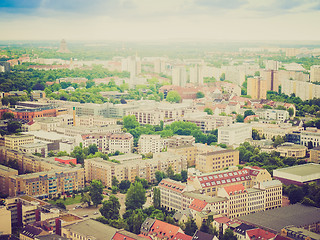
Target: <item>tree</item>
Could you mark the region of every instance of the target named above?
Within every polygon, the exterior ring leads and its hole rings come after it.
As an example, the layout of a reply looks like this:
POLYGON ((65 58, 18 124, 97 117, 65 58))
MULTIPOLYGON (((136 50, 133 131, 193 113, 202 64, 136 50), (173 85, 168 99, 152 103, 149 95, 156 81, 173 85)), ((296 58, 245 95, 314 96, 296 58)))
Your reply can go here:
POLYGON ((233 231, 229 228, 228 228, 220 239, 223 240, 237 240, 237 237, 235 236, 233 231))
POLYGON ((16 133, 20 131, 21 130, 21 126, 22 124, 20 122, 16 121, 10 121, 7 125, 7 129, 9 133, 16 133))
POLYGON ((66 207, 64 203, 59 201, 60 202, 56 202, 55 206, 56 204, 56 206, 65 210, 66 210, 66 207))
POLYGON ((158 209, 159 209, 161 205, 160 206, 161 198, 160 193, 160 189, 155 187, 153 190, 153 206, 158 209))
POLYGON ((252 136, 253 140, 260 140, 260 136, 258 131, 256 129, 252 129, 252 136))
POLYGON ((167 95, 166 99, 168 102, 175 103, 179 103, 181 99, 181 97, 177 91, 170 91, 167 95))
POLYGON ((190 218, 185 222, 185 230, 184 228, 185 234, 186 234, 190 236, 193 236, 196 231, 198 228, 194 220, 190 218))
POLYGON ((181 172, 182 182, 186 182, 188 178, 188 172, 186 170, 182 170, 181 172))
POLYGON ((91 204, 91 198, 89 193, 87 192, 83 194, 81 198, 80 202, 85 203, 88 205, 88 208, 91 204))
POLYGON ((204 111, 205 112, 209 115, 213 115, 213 110, 210 108, 205 108, 204 111))
POLYGON ((73 151, 74 152, 71 152, 70 156, 74 157, 76 158, 78 163, 83 163, 86 156, 85 152, 84 154, 84 149, 80 146, 76 146, 73 151))
POLYGON ((155 174, 156 179, 158 183, 160 183, 162 179, 167 177, 165 173, 161 171, 156 171, 155 174))
POLYGON ((103 201, 102 206, 99 210, 102 216, 103 216, 107 219, 114 220, 118 219, 120 216, 119 211, 121 206, 119 201, 118 198, 113 195, 111 195, 108 201, 103 201))
POLYGON ((92 180, 92 181, 89 188, 89 193, 92 201, 95 207, 97 207, 99 203, 100 204, 103 199, 103 194, 102 196, 103 190, 103 186, 101 182, 102 181, 96 180, 92 180))
POLYGON ((276 147, 280 145, 285 142, 283 138, 283 136, 282 138, 279 134, 274 140, 273 147, 276 147))
POLYGON ((119 189, 123 191, 127 191, 130 187, 131 183, 129 180, 122 180, 119 185, 119 189))
POLYGON ((133 129, 139 126, 140 125, 138 121, 137 121, 135 116, 133 115, 127 115, 129 116, 124 116, 123 118, 123 122, 124 128, 129 129, 127 130, 133 129))
POLYGON ((171 165, 169 165, 167 169, 167 172, 166 173, 169 178, 170 178, 171 180, 174 175, 174 171, 171 165))
POLYGON ((224 81, 225 79, 225 73, 222 73, 220 77, 220 81, 224 81))
POLYGON ((129 216, 127 219, 128 230, 133 233, 138 234, 140 233, 141 226, 143 222, 144 222, 147 217, 147 213, 146 215, 142 210, 143 209, 137 209, 128 214, 129 216))
POLYGON ((112 187, 118 187, 119 182, 115 176, 113 176, 112 181, 112 187))
POLYGON ((304 197, 304 194, 302 189, 298 187, 295 188, 290 191, 288 196, 291 204, 294 204, 301 201, 304 197))
POLYGON ((145 202, 146 202, 146 198, 145 194, 146 192, 141 183, 142 182, 136 182, 131 184, 131 185, 127 192, 126 197, 125 203, 126 207, 126 210, 133 210, 137 209, 142 208, 145 202))
POLYGON ((205 96, 206 95, 202 92, 200 91, 196 93, 196 97, 199 98, 204 98, 205 96))
POLYGON ((98 149, 96 145, 97 144, 93 144, 89 145, 88 149, 88 153, 91 154, 95 155, 94 154, 99 151, 98 150, 98 149))
POLYGON ((244 113, 244 120, 247 116, 254 115, 256 114, 251 110, 246 110, 244 113))
POLYGON ((9 112, 4 112, 1 118, 3 120, 10 119, 14 119, 14 114, 9 112))
POLYGON ((236 118, 236 122, 244 122, 244 117, 242 115, 238 114, 236 118))
POLYGON ((294 114, 294 109, 292 108, 290 108, 286 111, 288 111, 290 117, 292 117, 294 114))

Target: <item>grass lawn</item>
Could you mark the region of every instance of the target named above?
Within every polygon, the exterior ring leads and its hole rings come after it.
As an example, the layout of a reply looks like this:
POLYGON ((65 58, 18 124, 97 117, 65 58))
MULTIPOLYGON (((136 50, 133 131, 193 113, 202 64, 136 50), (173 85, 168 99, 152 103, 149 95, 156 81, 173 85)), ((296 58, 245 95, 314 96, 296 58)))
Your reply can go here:
POLYGON ((57 200, 58 201, 48 200, 48 203, 53 204, 55 204, 57 202, 61 202, 65 204, 65 205, 69 205, 73 204, 80 203, 81 197, 81 195, 76 195, 75 198, 70 197, 66 197, 66 200, 64 201, 62 196, 62 198, 57 200))

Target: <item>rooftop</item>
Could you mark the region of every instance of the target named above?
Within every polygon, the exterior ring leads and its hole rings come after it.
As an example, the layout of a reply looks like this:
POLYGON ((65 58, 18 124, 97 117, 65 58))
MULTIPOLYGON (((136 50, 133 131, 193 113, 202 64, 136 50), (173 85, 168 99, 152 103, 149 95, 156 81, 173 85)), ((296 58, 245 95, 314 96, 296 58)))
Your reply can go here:
POLYGON ((291 225, 298 227, 300 227, 318 222, 320 221, 320 209, 315 207, 305 206, 301 204, 295 204, 284 207, 273 209, 267 211, 255 213, 243 216, 238 218, 239 220, 248 224, 267 229, 273 232, 279 232, 285 227, 291 225))
POLYGON ((320 171, 320 164, 310 163, 308 164, 306 164, 289 167, 280 169, 274 170, 274 174, 276 172, 281 172, 290 174, 300 176, 306 176, 314 174, 318 174, 320 171))

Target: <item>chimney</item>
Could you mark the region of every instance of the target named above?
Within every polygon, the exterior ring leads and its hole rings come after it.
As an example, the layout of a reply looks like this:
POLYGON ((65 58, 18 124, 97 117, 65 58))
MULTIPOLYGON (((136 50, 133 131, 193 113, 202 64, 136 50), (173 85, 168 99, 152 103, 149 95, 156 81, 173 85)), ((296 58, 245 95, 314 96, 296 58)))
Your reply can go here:
POLYGON ((56 234, 61 236, 61 222, 60 218, 56 218, 55 221, 56 230, 56 234))

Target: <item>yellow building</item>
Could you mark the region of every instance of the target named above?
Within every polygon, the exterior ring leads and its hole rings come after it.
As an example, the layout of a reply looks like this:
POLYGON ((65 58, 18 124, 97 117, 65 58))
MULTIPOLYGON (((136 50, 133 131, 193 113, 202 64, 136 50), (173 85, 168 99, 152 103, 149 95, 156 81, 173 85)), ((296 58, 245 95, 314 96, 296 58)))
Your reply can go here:
POLYGON ((310 150, 310 162, 320 163, 320 146, 316 147, 310 150))
POLYGON ((21 134, 16 134, 14 135, 6 135, 5 138, 5 147, 9 149, 18 150, 20 145, 28 144, 33 143, 34 143, 34 137, 33 135, 21 134))
POLYGON ((256 77, 254 78, 248 78, 247 81, 247 95, 249 95, 253 98, 251 99, 266 99, 267 86, 267 82, 266 80, 262 80, 260 77, 256 77))
POLYGON ((267 210, 281 207, 282 205, 282 183, 278 180, 272 180, 274 181, 263 182, 257 187, 265 191, 265 210, 267 210))
POLYGON ((307 147, 303 145, 294 144, 292 143, 287 142, 278 146, 276 151, 279 152, 281 157, 287 157, 302 158, 306 156, 307 147))
POLYGON ((231 166, 235 166, 239 164, 239 151, 235 150, 219 150, 221 151, 216 151, 205 153, 199 154, 199 155, 196 161, 196 169, 204 173, 212 172, 216 171, 220 171, 231 166))
POLYGON ((7 207, 1 206, 0 209, 0 234, 7 235, 11 234, 11 213, 10 211, 5 208, 7 207))
POLYGON ((67 168, 63 170, 54 170, 46 172, 42 172, 13 176, 10 177, 9 186, 9 195, 10 197, 26 194, 32 196, 41 196, 48 197, 50 193, 51 195, 55 196, 60 193, 76 191, 84 189, 84 168, 73 167, 75 168, 67 168))
POLYGON ((185 156, 187 161, 188 167, 197 165, 196 164, 196 160, 198 151, 196 146, 189 144, 187 145, 185 145, 175 146, 167 148, 167 151, 170 152, 175 153, 173 154, 181 155, 185 156))
POLYGON ((0 193, 7 195, 9 195, 9 177, 11 176, 18 175, 18 170, 13 169, 2 165, 0 165, 0 193))

